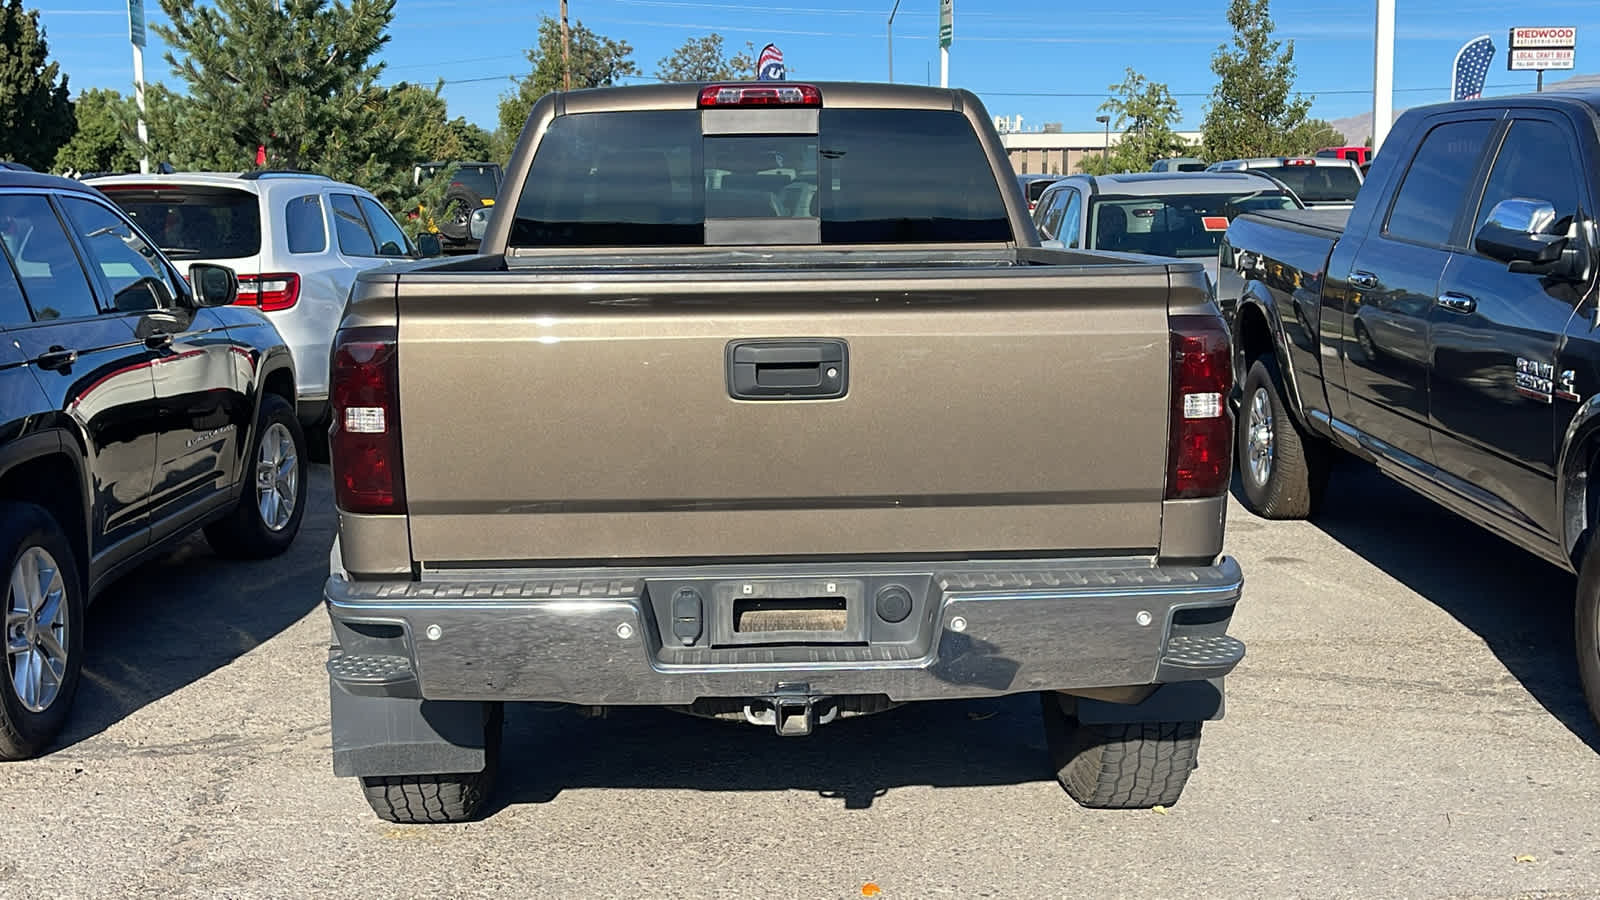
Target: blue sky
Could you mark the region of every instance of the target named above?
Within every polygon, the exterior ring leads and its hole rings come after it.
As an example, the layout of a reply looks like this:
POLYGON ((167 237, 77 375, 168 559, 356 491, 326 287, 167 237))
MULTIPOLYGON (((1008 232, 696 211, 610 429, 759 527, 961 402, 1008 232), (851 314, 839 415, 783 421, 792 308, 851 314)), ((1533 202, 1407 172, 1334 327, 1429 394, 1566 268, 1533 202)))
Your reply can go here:
MULTIPOLYGON (((1168 84, 1182 105, 1184 128, 1197 127, 1211 85, 1210 56, 1229 36, 1223 0, 1085 0, 1080 4, 1032 4, 1008 0, 957 0, 950 83, 977 92, 993 115, 1023 116, 1025 129, 1053 120, 1068 130, 1096 131, 1096 108, 1127 66, 1168 84)), ((713 0, 569 0, 569 15, 597 32, 632 44, 640 70, 653 75, 657 61, 688 37, 719 31, 732 47, 773 42, 783 50, 792 79, 887 81, 886 19, 894 0, 775 0, 766 6, 713 0)), ((493 128, 498 98, 527 67, 521 52, 534 41, 541 15, 557 15, 558 3, 515 0, 399 0, 386 56, 386 81, 444 79, 451 113, 493 128)), ((1534 73, 1506 72, 1505 39, 1510 26, 1577 26, 1577 70, 1546 73, 1546 83, 1574 74, 1600 71, 1600 57, 1586 66, 1585 39, 1600 34, 1600 4, 1592 0, 1532 0, 1514 5, 1485 0, 1397 0, 1395 109, 1448 99, 1451 60, 1462 43, 1480 34, 1492 34, 1497 47, 1486 95, 1532 90, 1534 73)), ((1299 91, 1315 96, 1314 115, 1330 119, 1371 111, 1373 3, 1279 0, 1271 6, 1280 37, 1295 40, 1299 91)), ((128 91, 133 76, 124 0, 44 0, 40 8, 52 54, 70 76, 72 88, 110 87, 128 91)), ((937 0, 903 0, 894 22, 895 80, 938 84, 937 0)), ((174 83, 153 32, 146 59, 146 80, 174 83)), ((146 0, 148 21, 163 22, 158 0, 146 0)))

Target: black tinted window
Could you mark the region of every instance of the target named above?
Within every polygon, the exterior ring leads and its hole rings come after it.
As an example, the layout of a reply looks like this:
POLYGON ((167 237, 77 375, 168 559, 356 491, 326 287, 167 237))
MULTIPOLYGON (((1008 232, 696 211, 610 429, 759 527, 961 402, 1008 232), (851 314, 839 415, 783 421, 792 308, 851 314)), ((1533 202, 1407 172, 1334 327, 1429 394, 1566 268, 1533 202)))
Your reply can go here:
POLYGON ((172 259, 232 259, 258 255, 261 247, 261 219, 258 196, 250 192, 227 188, 184 186, 158 187, 108 185, 101 189, 172 259))
POLYGON ((6 253, 0 250, 0 329, 31 322, 31 315, 26 304, 19 282, 6 253))
POLYGON ((289 253, 319 253, 327 248, 327 239, 323 209, 320 196, 312 194, 295 198, 286 203, 285 218, 289 253))
POLYGON ((361 256, 377 256, 376 244, 353 195, 335 194, 331 197, 340 250, 346 255, 361 256))
POLYGON ((1578 210, 1581 185, 1579 170, 1573 164, 1575 151, 1567 131, 1548 121, 1524 119, 1513 123, 1501 147, 1488 180, 1484 197, 1478 211, 1477 225, 1481 226, 1488 218, 1496 204, 1507 199, 1518 198, 1547 202, 1555 207, 1558 222, 1575 214, 1578 210))
POLYGON ((1273 177, 1284 183, 1305 203, 1348 203, 1355 199, 1361 186, 1361 180, 1355 166, 1285 165, 1250 169, 1273 177))
POLYGON ((369 198, 361 197, 358 202, 378 243, 378 254, 382 256, 406 256, 410 251, 409 243, 401 228, 381 206, 369 198))
POLYGON ((701 137, 699 112, 689 110, 580 114, 556 118, 542 141, 517 207, 510 240, 515 247, 703 244, 706 218, 819 218, 822 243, 1000 241, 1012 238, 999 187, 970 123, 954 112, 893 110, 824 110, 820 111, 818 136, 748 135, 701 137))
POLYGON ((115 309, 124 312, 144 311, 160 308, 170 302, 176 295, 175 287, 158 252, 124 220, 109 208, 80 197, 65 196, 61 201, 93 267, 97 268, 111 294, 115 309))
POLYGON ((41 321, 94 316, 98 310, 90 283, 61 223, 47 199, 41 195, 0 194, 0 238, 12 260, 37 319, 41 321))
POLYGON ((1389 236, 1438 245, 1446 244, 1457 219, 1493 122, 1469 121, 1440 125, 1429 132, 1411 163, 1394 201, 1385 230, 1389 236))

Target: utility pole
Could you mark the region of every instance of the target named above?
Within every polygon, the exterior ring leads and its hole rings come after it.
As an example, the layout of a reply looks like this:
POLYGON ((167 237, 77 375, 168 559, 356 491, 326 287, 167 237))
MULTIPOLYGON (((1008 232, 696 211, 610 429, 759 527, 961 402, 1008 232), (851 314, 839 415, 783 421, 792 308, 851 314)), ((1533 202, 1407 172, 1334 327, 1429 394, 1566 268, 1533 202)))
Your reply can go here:
POLYGON ((570 50, 570 37, 568 23, 568 5, 567 0, 561 0, 560 7, 563 65, 563 91, 571 91, 570 50))
POLYGON ((1373 118, 1372 128, 1373 144, 1373 154, 1378 153, 1393 123, 1393 63, 1395 16, 1395 0, 1376 0, 1373 118))
POLYGON ((900 1, 901 0, 895 0, 894 4, 888 17, 887 26, 888 48, 888 79, 890 83, 894 83, 893 60, 893 43, 892 26, 900 1))
POLYGON ((129 0, 128 4, 130 41, 132 48, 136 106, 138 111, 136 129, 141 148, 140 169, 141 174, 149 174, 149 149, 148 135, 145 117, 146 107, 143 50, 147 40, 144 16, 143 0, 129 0))
POLYGON ((939 35, 941 70, 941 88, 948 88, 949 64, 949 48, 953 39, 953 0, 940 0, 940 16, 939 35))

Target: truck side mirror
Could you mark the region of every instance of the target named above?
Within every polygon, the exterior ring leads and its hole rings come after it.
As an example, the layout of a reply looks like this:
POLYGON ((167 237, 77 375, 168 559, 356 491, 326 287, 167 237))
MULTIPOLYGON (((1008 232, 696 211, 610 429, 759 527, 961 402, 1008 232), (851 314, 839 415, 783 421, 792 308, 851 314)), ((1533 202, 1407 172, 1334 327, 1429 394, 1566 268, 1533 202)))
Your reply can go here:
POLYGON ((483 239, 486 232, 491 211, 491 207, 481 207, 472 212, 469 221, 469 231, 471 239, 479 241, 483 239))
POLYGON ((1499 202, 1474 237, 1474 246, 1477 251, 1493 259, 1509 264, 1514 271, 1531 271, 1532 266, 1546 266, 1560 261, 1569 240, 1564 234, 1551 233, 1557 224, 1555 207, 1547 202, 1523 198, 1513 198, 1499 202))
POLYGON ((443 252, 441 242, 437 235, 425 232, 417 236, 416 243, 418 254, 423 258, 435 258, 441 256, 443 252))
POLYGON ((213 264, 195 263, 190 266, 188 278, 191 284, 196 305, 203 308, 227 306, 236 302, 238 295, 238 280, 234 271, 227 267, 213 264))

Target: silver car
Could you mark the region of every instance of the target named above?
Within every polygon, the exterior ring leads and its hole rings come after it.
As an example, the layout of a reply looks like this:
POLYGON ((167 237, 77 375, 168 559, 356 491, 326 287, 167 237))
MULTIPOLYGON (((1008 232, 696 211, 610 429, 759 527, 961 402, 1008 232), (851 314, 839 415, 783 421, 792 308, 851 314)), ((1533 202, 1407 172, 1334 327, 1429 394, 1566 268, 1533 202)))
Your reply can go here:
MULTIPOLYGON (((305 173, 255 171, 244 173, 192 173, 110 176, 86 180, 119 205, 186 275, 189 265, 202 262, 228 266, 239 274, 239 303, 258 306, 276 326, 290 348, 298 378, 297 415, 310 428, 325 429, 328 408, 328 370, 331 342, 356 273, 376 266, 424 255, 380 202, 366 189, 305 173)), ((429 235, 421 241, 428 256, 439 253, 437 239, 429 235)))
POLYGON ((1046 247, 1098 250, 1204 260, 1212 285, 1216 285, 1219 243, 1233 218, 1246 212, 1304 208, 1300 202, 1283 184, 1257 173, 1139 173, 1096 176, 1074 175, 1051 184, 1041 196, 1034 213, 1034 221, 1046 247))

